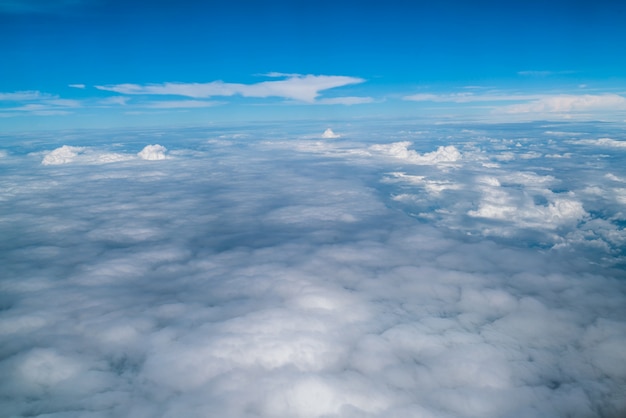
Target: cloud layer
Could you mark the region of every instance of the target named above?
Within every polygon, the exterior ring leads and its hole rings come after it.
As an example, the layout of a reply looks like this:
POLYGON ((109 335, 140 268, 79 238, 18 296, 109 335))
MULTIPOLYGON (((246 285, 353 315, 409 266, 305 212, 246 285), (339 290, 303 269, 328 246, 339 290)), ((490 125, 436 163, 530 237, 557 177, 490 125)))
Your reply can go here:
POLYGON ((3 266, 0 321, 1 410, 9 416, 258 417, 434 417, 621 416, 626 410, 626 288, 624 281, 626 179, 621 148, 594 141, 601 138, 623 141, 618 130, 590 125, 525 126, 417 127, 396 125, 334 128, 342 138, 319 138, 326 126, 289 126, 283 135, 273 128, 248 127, 157 131, 95 132, 12 138, 5 135, 1 171, 0 262, 3 266))

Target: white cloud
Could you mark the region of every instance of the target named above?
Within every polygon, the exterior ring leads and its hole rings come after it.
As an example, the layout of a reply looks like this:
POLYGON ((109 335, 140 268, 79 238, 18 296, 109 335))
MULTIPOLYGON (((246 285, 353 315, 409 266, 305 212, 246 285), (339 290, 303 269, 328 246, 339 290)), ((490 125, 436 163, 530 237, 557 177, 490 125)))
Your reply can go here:
POLYGON ((123 106, 129 103, 130 98, 123 96, 113 96, 103 99, 99 100, 99 104, 107 106, 110 105, 121 105, 123 106))
POLYGON ((582 112, 607 110, 626 109, 626 98, 622 96, 614 94, 610 94, 594 95, 586 94, 584 95, 564 95, 548 96, 542 97, 528 103, 512 105, 501 108, 499 111, 510 114, 525 113, 555 113, 582 112))
POLYGON ((420 154, 413 150, 407 148, 413 144, 408 141, 404 141, 389 144, 376 144, 371 147, 372 151, 380 152, 405 161, 415 164, 428 164, 453 163, 461 160, 462 155, 454 145, 440 146, 436 150, 429 153, 420 154))
POLYGON ((42 165, 53 165, 66 164, 74 161, 79 154, 80 153, 84 152, 84 148, 65 145, 52 151, 45 156, 42 161, 42 165))
POLYGON ((324 132, 323 131, 322 138, 329 139, 333 139, 338 138, 342 135, 336 134, 335 134, 331 128, 327 128, 324 132))
POLYGON ((85 84, 69 84, 68 86, 72 88, 83 89, 87 88, 85 84))
POLYGON ((114 152, 109 151, 92 147, 80 147, 64 145, 51 151, 43 152, 44 156, 41 162, 42 165, 53 165, 76 164, 86 165, 114 163, 132 160, 138 158, 145 160, 161 160, 166 158, 165 154, 166 150, 162 145, 147 145, 136 155, 114 152))
POLYGON ((141 159, 146 160, 162 160, 166 159, 165 151, 167 151, 165 147, 158 144, 153 145, 147 145, 137 154, 141 159))
POLYGON ((370 97, 336 97, 334 98, 324 98, 316 100, 315 103, 319 104, 328 105, 336 104, 343 105, 351 105, 373 103, 374 99, 370 97))
POLYGON ((0 101, 27 101, 43 99, 54 97, 50 95, 37 91, 28 90, 30 91, 3 92, 5 93, 0 92, 0 101))
POLYGON ((570 141, 572 143, 586 145, 590 145, 602 147, 615 148, 626 148, 626 141, 615 140, 611 138, 601 138, 597 139, 590 139, 570 141))
POLYGON ((164 101, 148 102, 145 106, 149 108, 164 109, 191 108, 202 108, 214 106, 218 103, 214 102, 195 100, 170 100, 168 101, 164 101))
POLYGON ((499 93, 493 92, 478 94, 471 92, 459 92, 457 93, 436 94, 430 93, 420 93, 403 97, 404 100, 411 101, 449 102, 458 103, 489 102, 518 101, 532 100, 542 97, 541 95, 533 94, 509 94, 501 92, 499 93))
POLYGON ((574 72, 575 71, 567 70, 556 71, 542 70, 526 70, 524 71, 520 71, 516 74, 523 76, 538 77, 544 77, 556 75, 573 74, 574 72))
POLYGON ((572 117, 579 117, 592 114, 602 117, 610 116, 616 112, 626 110, 626 97, 614 93, 599 94, 551 94, 541 93, 531 94, 509 93, 501 91, 491 91, 480 94, 472 92, 444 93, 422 93, 406 96, 402 99, 410 101, 465 104, 480 103, 490 108, 492 117, 499 115, 518 115, 527 117, 540 118, 549 116, 572 117), (503 102, 520 102, 513 104, 503 105, 503 102))
MULTIPOLYGON (((111 91, 123 94, 139 95, 173 95, 197 98, 208 98, 218 96, 227 96, 240 95, 246 97, 260 98, 277 97, 310 103, 314 103, 322 91, 343 86, 365 82, 360 78, 342 76, 273 74, 273 77, 287 77, 282 80, 266 81, 252 84, 226 83, 219 81, 207 83, 169 83, 145 85, 131 84, 122 84, 110 86, 95 86, 101 90, 111 91)), ((368 98, 342 98, 346 102, 353 103, 369 101, 368 98)), ((333 103, 343 100, 339 99, 326 99, 333 103)))

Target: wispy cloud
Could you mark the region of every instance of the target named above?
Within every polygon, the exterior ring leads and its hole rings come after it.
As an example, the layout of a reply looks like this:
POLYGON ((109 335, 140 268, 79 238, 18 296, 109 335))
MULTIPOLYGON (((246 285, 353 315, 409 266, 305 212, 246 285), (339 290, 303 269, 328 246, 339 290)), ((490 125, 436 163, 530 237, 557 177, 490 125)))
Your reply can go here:
POLYGON ((492 93, 478 94, 471 92, 457 92, 453 93, 440 93, 436 94, 432 93, 421 93, 405 96, 404 95, 403 100, 412 101, 448 102, 455 103, 487 102, 510 101, 519 101, 536 99, 542 96, 540 95, 534 94, 518 94, 492 93))
POLYGON ((68 86, 72 88, 83 89, 87 88, 85 84, 69 84, 68 86))
POLYGON ((545 77, 557 75, 573 74, 576 72, 572 70, 549 71, 551 70, 523 70, 525 71, 520 71, 516 74, 523 76, 530 77, 545 77))
POLYGON ((159 101, 148 103, 144 107, 159 109, 167 109, 190 108, 200 108, 211 107, 220 103, 216 102, 208 101, 192 100, 173 100, 169 101, 159 101))
POLYGON ((7 117, 29 114, 40 116, 48 116, 65 115, 71 113, 69 109, 82 107, 81 101, 70 99, 62 99, 57 96, 33 90, 34 91, 23 91, 0 93, 0 102, 0 116, 7 117))
POLYGON ((579 95, 563 94, 565 95, 545 96, 541 97, 528 103, 512 105, 504 107, 500 111, 513 114, 518 113, 540 113, 571 112, 578 112, 608 110, 626 109, 626 98, 622 96, 615 94, 589 95, 591 94, 579 95))
POLYGON ((539 93, 525 94, 501 92, 488 92, 481 94, 463 91, 465 92, 441 93, 420 93, 406 96, 402 99, 409 101, 424 102, 465 104, 478 103, 491 108, 491 115, 521 115, 541 117, 559 114, 572 117, 577 115, 590 114, 596 112, 612 112, 626 110, 626 97, 614 93, 594 94, 561 94, 539 93), (511 104, 505 102, 519 102, 511 104))
MULTIPOLYGON (((135 95, 170 95, 197 98, 207 98, 221 96, 232 96, 237 95, 253 98, 263 98, 276 97, 309 103, 315 102, 322 92, 331 89, 365 82, 362 78, 343 76, 313 75, 284 74, 279 73, 271 73, 266 76, 277 78, 284 77, 284 79, 267 81, 252 84, 228 83, 221 81, 216 81, 205 83, 184 83, 170 82, 159 84, 121 84, 95 87, 100 90, 110 91, 122 94, 135 95)), ((358 101, 367 102, 368 98, 346 98, 345 103, 354 104, 358 101)), ((341 99, 333 99, 336 101, 328 103, 339 103, 341 99)))
POLYGON ((23 101, 36 100, 49 98, 56 97, 51 95, 34 90, 30 90, 26 91, 6 92, 0 92, 0 101, 23 101))

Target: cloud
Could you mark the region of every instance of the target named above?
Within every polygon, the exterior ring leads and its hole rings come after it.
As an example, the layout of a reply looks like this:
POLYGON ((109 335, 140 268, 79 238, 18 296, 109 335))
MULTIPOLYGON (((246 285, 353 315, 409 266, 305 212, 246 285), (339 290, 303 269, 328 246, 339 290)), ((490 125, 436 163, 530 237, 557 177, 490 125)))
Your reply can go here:
POLYGON ((404 96, 403 99, 408 101, 442 103, 453 103, 469 107, 473 106, 478 110, 488 108, 492 118, 499 117, 506 117, 508 121, 515 115, 525 118, 543 119, 553 117, 563 118, 582 117, 606 118, 621 114, 626 108, 626 98, 620 95, 612 93, 596 94, 549 94, 545 93, 523 94, 501 91, 488 91, 481 93, 463 91, 455 93, 421 93, 404 96), (512 104, 506 104, 506 102, 519 102, 512 104), (472 104, 480 103, 480 107, 472 104))
POLYGON ((54 96, 37 91, 30 90, 26 91, 6 92, 4 93, 0 92, 0 101, 29 101, 50 98, 54 96))
MULTIPOLYGON (((407 126, 403 124, 354 125, 341 141, 322 140, 309 123, 276 126, 240 125, 208 128, 64 132, 3 135, 2 217, 0 221, 0 262, 4 272, 0 297, 0 336, 2 340, 0 402, 7 417, 33 415, 167 417, 408 417, 621 416, 626 409, 623 387, 626 380, 626 287, 624 282, 626 174, 618 147, 601 149, 611 159, 578 150, 589 145, 555 140, 542 124, 489 125, 407 126), (567 153, 572 157, 560 160, 543 156, 567 153), (122 156, 102 165, 101 156, 122 156), (169 157, 158 162, 144 161, 143 157, 169 157), (532 152, 540 156, 529 160, 520 157, 532 152), (451 159, 455 169, 443 170, 451 159)), ((615 134, 606 124, 562 124, 557 129, 601 139, 615 134)))
POLYGON ((433 151, 429 153, 421 154, 407 148, 412 145, 410 141, 403 141, 389 144, 378 144, 371 147, 372 151, 380 152, 399 159, 415 164, 428 164, 453 163, 460 160, 463 157, 456 147, 452 145, 444 146, 439 146, 436 151, 433 151))
POLYGON ((336 97, 334 98, 324 98, 316 100, 316 104, 330 105, 334 104, 347 105, 374 103, 374 99, 370 97, 336 97))
POLYGON ((626 141, 615 140, 611 138, 601 138, 597 139, 589 139, 570 141, 571 143, 585 145, 590 145, 603 147, 616 148, 626 148, 626 141))
POLYGON ((18 91, 9 93, 0 93, 0 101, 9 102, 9 105, 3 105, 0 109, 0 117, 12 117, 26 115, 50 116, 67 115, 72 113, 69 109, 75 109, 83 106, 81 101, 70 99, 63 99, 53 95, 36 91, 18 91))
POLYGON ((527 94, 523 95, 519 94, 509 94, 501 92, 492 92, 480 94, 464 91, 464 92, 440 94, 426 93, 420 93, 412 95, 404 96, 402 100, 413 101, 424 101, 444 103, 448 102, 455 103, 493 102, 533 100, 542 96, 534 94, 527 94))
POLYGON ((52 165, 65 164, 74 161, 78 155, 84 151, 84 147, 75 147, 65 145, 52 151, 46 155, 42 161, 42 165, 52 165))
MULTIPOLYGON (((219 96, 227 96, 240 95, 244 97, 260 98, 277 97, 309 103, 313 103, 322 91, 353 84, 362 83, 365 79, 343 76, 308 75, 278 74, 274 72, 273 77, 287 77, 283 80, 267 81, 251 84, 227 83, 220 81, 205 83, 170 83, 143 85, 133 84, 122 84, 110 86, 96 86, 97 89, 132 95, 172 95, 196 98, 207 98, 219 96)), ((369 100, 368 98, 343 98, 343 100, 352 104, 369 100)), ((342 98, 332 99, 329 103, 341 102, 342 98)))
POLYGON ((202 108, 214 106, 218 103, 217 102, 213 102, 197 100, 170 100, 168 101, 160 101, 147 103, 145 106, 149 108, 164 109, 190 108, 202 108))
POLYGON ((69 84, 68 86, 72 88, 83 89, 87 88, 85 84, 69 84))
POLYGON ((160 145, 156 144, 154 145, 147 145, 137 154, 141 159, 146 160, 162 160, 166 158, 165 151, 166 153, 166 148, 160 145))
POLYGON ((336 134, 335 134, 331 128, 327 128, 324 132, 323 131, 322 138, 329 139, 333 139, 338 138, 342 135, 336 134))
POLYGON ((520 71, 516 74, 523 76, 534 77, 546 77, 556 75, 560 75, 571 74, 575 73, 575 71, 567 70, 558 71, 540 70, 527 70, 523 71, 520 71))
POLYGON ((43 154, 44 156, 40 164, 47 166, 54 165, 77 164, 85 165, 96 164, 104 164, 122 162, 136 159, 138 157, 143 160, 162 160, 166 158, 166 148, 157 144, 155 145, 146 145, 140 152, 135 155, 117 152, 113 152, 92 147, 81 147, 64 145, 51 151, 45 151, 34 153, 34 155, 43 154))
POLYGON ((527 103, 512 105, 501 108, 499 111, 510 114, 523 113, 551 113, 599 111, 606 110, 626 109, 626 98, 616 94, 610 94, 594 95, 586 94, 584 95, 560 95, 543 97, 527 103))

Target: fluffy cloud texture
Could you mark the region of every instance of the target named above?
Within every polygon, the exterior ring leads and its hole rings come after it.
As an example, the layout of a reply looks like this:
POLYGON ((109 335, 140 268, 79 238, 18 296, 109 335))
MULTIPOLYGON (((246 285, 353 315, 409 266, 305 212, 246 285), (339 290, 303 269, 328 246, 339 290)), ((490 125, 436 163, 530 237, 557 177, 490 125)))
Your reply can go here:
MULTIPOLYGON (((290 125, 287 134, 255 127, 114 132, 3 137, 0 184, 0 262, 2 266, 0 309, 0 408, 6 416, 96 417, 414 417, 620 417, 626 410, 626 290, 624 271, 626 173, 622 148, 577 141, 579 134, 553 136, 557 128, 537 125, 449 127, 394 126, 336 127, 342 138, 319 139, 320 127, 290 125), (121 156, 103 165, 100 156, 121 156)), ((558 131, 586 132, 587 138, 621 138, 618 128, 559 125, 558 131)))

